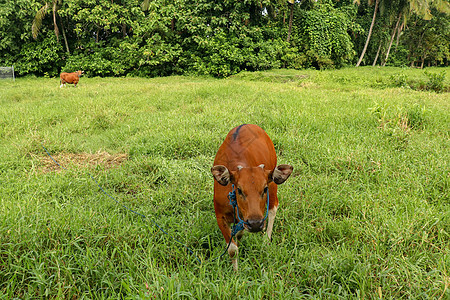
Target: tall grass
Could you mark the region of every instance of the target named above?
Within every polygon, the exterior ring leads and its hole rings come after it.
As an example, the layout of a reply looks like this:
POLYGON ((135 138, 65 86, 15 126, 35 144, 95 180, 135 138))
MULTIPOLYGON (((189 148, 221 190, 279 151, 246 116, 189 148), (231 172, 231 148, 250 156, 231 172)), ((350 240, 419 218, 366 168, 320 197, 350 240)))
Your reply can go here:
POLYGON ((426 80, 423 71, 388 68, 359 68, 333 71, 293 71, 279 70, 257 73, 242 73, 224 80, 197 77, 135 78, 81 78, 79 86, 59 89, 58 79, 27 78, 0 82, 0 299, 103 298, 283 299, 287 298, 448 299, 450 294, 449 108, 449 94, 395 87, 391 79, 401 72, 413 80, 426 80), (271 244, 264 243, 263 234, 248 234, 243 238, 239 253, 240 271, 234 275, 228 256, 212 261, 223 252, 226 245, 216 223, 212 200, 213 180, 209 172, 217 149, 230 129, 243 123, 254 123, 265 129, 275 144, 279 162, 294 165, 294 174, 279 190, 280 203, 271 244), (121 203, 149 218, 143 218, 124 209, 100 190, 89 174, 93 175, 102 187, 121 203), (66 170, 51 165, 42 145, 63 162, 66 170), (151 219, 195 252, 195 256, 159 230, 151 219), (105 164, 96 158, 105 155, 127 157, 119 163, 105 164))

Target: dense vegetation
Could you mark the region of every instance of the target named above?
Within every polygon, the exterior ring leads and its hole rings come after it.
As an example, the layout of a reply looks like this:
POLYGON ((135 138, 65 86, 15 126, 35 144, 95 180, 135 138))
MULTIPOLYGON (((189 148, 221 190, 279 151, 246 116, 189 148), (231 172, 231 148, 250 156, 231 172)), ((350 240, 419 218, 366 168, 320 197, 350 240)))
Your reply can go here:
POLYGON ((0 82, 0 299, 381 299, 450 299, 450 201, 449 193, 450 131, 448 94, 433 92, 435 86, 449 87, 449 80, 435 80, 443 68, 412 69, 365 67, 336 70, 275 70, 263 72, 243 72, 225 79, 179 76, 156 78, 82 78, 78 87, 59 89, 58 79, 29 77, 0 82), (280 162, 294 165, 294 174, 279 189, 280 205, 274 227, 273 241, 266 245, 261 234, 245 234, 240 249, 240 273, 234 275, 228 256, 215 261, 207 260, 221 254, 226 244, 216 223, 212 199, 213 181, 210 170, 217 149, 230 129, 243 123, 256 123, 266 130, 274 142, 280 162), (100 190, 89 174, 111 195, 134 210, 147 216, 193 250, 201 264, 181 246, 159 231, 149 219, 143 219, 117 204, 100 190), (60 168, 46 155, 42 143, 66 169, 60 168))
POLYGON ((154 76, 174 74, 206 74, 223 77, 245 70, 252 71, 283 67, 290 68, 337 68, 359 62, 363 65, 375 64, 401 66, 433 66, 448 65, 450 37, 449 2, 442 0, 388 0, 365 1, 343 0, 339 1, 327 0, 311 1, 251 0, 247 1, 235 0, 222 1, 190 0, 97 0, 50 1, 36 0, 0 0, 0 65, 14 65, 19 75, 34 74, 40 76, 55 76, 61 71, 73 71, 81 68, 90 76, 154 76), (375 9, 376 13, 373 29, 369 31, 375 9))

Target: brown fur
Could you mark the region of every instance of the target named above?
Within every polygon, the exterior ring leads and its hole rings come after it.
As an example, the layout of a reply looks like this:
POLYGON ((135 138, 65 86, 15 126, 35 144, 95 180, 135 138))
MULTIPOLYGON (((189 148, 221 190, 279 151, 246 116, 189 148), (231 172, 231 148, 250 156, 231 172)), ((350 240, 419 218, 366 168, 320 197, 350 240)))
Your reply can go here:
MULTIPOLYGON (((278 207, 277 184, 281 184, 288 178, 293 168, 289 165, 281 165, 277 167, 277 158, 273 143, 265 131, 256 125, 244 124, 233 129, 229 132, 217 153, 211 171, 215 179, 214 184, 214 206, 218 225, 227 243, 231 240, 231 227, 234 221, 234 212, 227 197, 234 183, 237 201, 242 221, 257 222, 258 226, 254 228, 248 225, 244 226, 246 230, 253 232, 260 231, 264 226, 263 221, 266 209, 267 196, 264 191, 268 186, 269 196, 269 211, 272 210, 274 219, 278 207)), ((229 249, 229 254, 233 258, 237 251, 237 243, 233 240, 234 246, 229 249)), ((233 260, 233 265, 237 270, 237 261, 233 260)), ((268 236, 273 228, 268 229, 268 236)))
POLYGON ((80 71, 70 73, 62 72, 60 75, 60 87, 61 87, 67 83, 72 84, 76 87, 77 83, 78 83, 80 78, 83 73, 83 71, 78 70, 80 71))

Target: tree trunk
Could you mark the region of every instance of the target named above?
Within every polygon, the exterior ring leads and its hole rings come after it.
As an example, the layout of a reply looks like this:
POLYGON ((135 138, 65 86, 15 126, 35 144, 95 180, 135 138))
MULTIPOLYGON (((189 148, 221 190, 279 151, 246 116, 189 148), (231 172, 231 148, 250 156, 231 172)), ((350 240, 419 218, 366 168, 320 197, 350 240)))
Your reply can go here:
POLYGON ((70 54, 70 50, 68 44, 67 38, 65 32, 62 19, 60 17, 61 21, 61 24, 62 32, 66 48, 67 53, 70 54))
POLYGON ((288 43, 290 40, 292 29, 293 16, 294 4, 295 3, 294 0, 291 4, 291 2, 289 2, 291 6, 290 10, 289 25, 287 41, 288 43))
POLYGON ((125 38, 127 34, 126 29, 126 25, 124 22, 122 25, 122 32, 123 38, 125 38))
POLYGON ((400 14, 394 29, 392 33, 391 39, 387 50, 386 56, 382 65, 383 67, 385 66, 389 56, 390 50, 392 46, 395 36, 401 17, 401 12, 400 14))
POLYGON ((376 56, 373 62, 372 66, 375 66, 378 59, 382 44, 381 40, 377 51, 376 56))
POLYGON ((366 42, 360 57, 356 65, 357 68, 361 63, 367 49, 370 39, 375 21, 379 3, 380 0, 376 0, 374 12, 371 24, 366 42))
POLYGON ((396 46, 395 51, 397 51, 399 43, 400 34, 401 34, 405 25, 405 22, 402 22, 402 23, 398 30, 397 35, 396 46))
POLYGON ((59 43, 59 31, 56 20, 56 1, 54 1, 53 4, 53 18, 54 28, 55 34, 57 38, 57 42, 59 43))

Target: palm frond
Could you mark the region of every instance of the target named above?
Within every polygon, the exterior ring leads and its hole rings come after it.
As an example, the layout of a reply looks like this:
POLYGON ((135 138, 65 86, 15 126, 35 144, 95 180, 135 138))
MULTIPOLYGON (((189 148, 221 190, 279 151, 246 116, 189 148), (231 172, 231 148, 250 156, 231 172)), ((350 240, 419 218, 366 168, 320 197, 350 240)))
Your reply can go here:
POLYGON ((32 23, 32 35, 34 39, 36 39, 42 25, 42 21, 45 16, 47 13, 49 6, 49 5, 47 2, 36 14, 34 19, 32 23))
POLYGON ((443 12, 447 14, 450 14, 450 2, 447 0, 435 0, 431 3, 433 3, 433 5, 438 11, 443 12))

